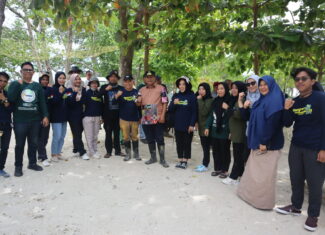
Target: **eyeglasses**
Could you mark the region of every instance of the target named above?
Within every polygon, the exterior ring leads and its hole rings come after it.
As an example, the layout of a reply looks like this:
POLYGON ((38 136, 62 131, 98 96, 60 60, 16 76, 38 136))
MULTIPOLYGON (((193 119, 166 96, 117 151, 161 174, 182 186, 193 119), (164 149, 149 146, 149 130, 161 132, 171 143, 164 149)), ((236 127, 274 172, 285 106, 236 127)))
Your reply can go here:
POLYGON ((22 69, 23 72, 33 72, 35 70, 31 69, 22 69))
POLYGON ((256 81, 253 81, 249 83, 246 83, 246 87, 255 86, 256 85, 256 81))
POLYGON ((305 76, 304 76, 302 77, 296 77, 294 78, 295 82, 303 81, 304 82, 308 80, 310 78, 305 76))

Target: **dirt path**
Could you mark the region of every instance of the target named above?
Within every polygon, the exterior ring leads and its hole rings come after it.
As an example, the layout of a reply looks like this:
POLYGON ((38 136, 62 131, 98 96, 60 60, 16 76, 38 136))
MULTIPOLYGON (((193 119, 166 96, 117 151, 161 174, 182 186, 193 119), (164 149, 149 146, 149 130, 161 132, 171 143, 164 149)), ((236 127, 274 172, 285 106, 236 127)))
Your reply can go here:
MULTIPOLYGON (((8 179, 0 178, 0 234, 142 234, 201 234, 261 234, 265 235, 284 234, 310 234, 302 228, 306 217, 306 202, 303 208, 303 216, 297 217, 279 215, 274 212, 256 210, 239 199, 235 194, 236 186, 227 186, 221 183, 220 179, 209 176, 211 171, 204 173, 197 173, 192 170, 201 161, 202 155, 201 148, 197 141, 193 143, 192 161, 187 170, 175 169, 176 156, 175 145, 171 139, 166 139, 167 159, 172 167, 165 169, 158 164, 146 166, 143 161, 139 162, 133 160, 126 163, 119 156, 106 159, 84 161, 75 157, 65 162, 54 163, 40 174, 26 169, 27 162, 25 157, 24 176, 20 178, 11 177, 8 179)), ((279 166, 277 204, 282 205, 288 203, 290 198, 290 182, 288 176, 287 153, 284 149, 279 166)), ((14 170, 13 164, 14 156, 13 151, 14 141, 12 141, 6 170, 12 175, 14 170)), ((325 210, 323 205, 319 225, 319 229, 315 234, 325 234, 325 210)), ((68 133, 63 153, 70 153, 72 149, 71 133, 68 133)), ((140 145, 140 151, 144 159, 148 157, 148 150, 146 145, 140 145)), ((100 151, 104 154, 104 134, 101 130, 100 139, 100 151)))

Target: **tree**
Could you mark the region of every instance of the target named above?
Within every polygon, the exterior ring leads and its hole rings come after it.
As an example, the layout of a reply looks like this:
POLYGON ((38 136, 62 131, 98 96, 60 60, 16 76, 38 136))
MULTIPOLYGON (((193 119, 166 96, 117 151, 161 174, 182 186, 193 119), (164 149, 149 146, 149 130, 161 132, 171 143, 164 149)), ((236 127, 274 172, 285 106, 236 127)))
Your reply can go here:
POLYGON ((5 8, 7 0, 0 0, 0 39, 1 41, 2 31, 2 27, 5 20, 5 8))

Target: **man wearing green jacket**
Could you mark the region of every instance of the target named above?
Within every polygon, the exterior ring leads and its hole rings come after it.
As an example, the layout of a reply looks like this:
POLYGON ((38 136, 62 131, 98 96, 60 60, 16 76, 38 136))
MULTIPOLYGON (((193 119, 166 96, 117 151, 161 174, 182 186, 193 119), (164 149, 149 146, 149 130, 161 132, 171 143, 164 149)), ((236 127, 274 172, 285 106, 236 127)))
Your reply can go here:
POLYGON ((37 161, 36 154, 37 150, 40 125, 46 126, 49 125, 48 114, 45 98, 42 88, 39 83, 31 81, 34 73, 34 68, 33 64, 29 62, 26 62, 21 65, 22 80, 15 81, 10 84, 8 91, 8 98, 9 102, 14 104, 13 118, 13 122, 16 141, 15 152, 15 176, 19 177, 23 175, 22 167, 23 163, 24 146, 27 138, 28 148, 28 154, 29 162, 28 169, 39 171, 43 171, 42 167, 37 165, 37 161))

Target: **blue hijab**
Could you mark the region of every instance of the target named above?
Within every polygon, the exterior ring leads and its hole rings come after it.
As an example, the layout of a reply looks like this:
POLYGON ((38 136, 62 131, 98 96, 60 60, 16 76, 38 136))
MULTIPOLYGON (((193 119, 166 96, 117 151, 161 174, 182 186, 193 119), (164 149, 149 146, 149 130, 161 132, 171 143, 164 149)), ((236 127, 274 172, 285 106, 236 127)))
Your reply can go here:
POLYGON ((260 140, 263 134, 264 129, 268 118, 269 118, 275 113, 284 109, 284 96, 280 88, 272 76, 264 76, 259 79, 258 85, 263 79, 267 84, 269 89, 269 93, 265 95, 265 96, 261 94, 260 99, 255 102, 252 107, 251 112, 248 129, 248 147, 253 150, 259 148, 260 140))

